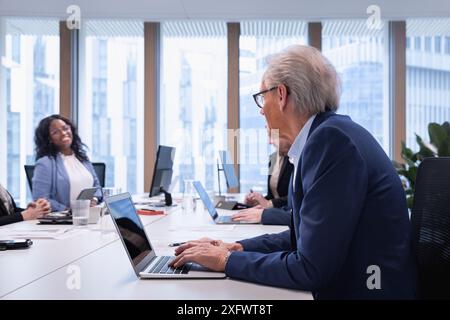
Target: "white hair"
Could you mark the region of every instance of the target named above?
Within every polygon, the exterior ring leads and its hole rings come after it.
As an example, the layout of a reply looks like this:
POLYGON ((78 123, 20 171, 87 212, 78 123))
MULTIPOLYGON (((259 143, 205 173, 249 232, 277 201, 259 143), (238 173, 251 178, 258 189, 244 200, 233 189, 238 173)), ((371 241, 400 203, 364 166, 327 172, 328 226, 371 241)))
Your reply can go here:
POLYGON ((328 59, 323 56, 320 51, 310 46, 298 45, 294 45, 288 47, 279 53, 269 56, 268 67, 263 76, 263 80, 268 88, 282 84, 288 87, 289 93, 292 97, 294 104, 298 111, 302 114, 312 115, 329 110, 334 112, 339 108, 340 86, 340 79, 335 69, 328 59))

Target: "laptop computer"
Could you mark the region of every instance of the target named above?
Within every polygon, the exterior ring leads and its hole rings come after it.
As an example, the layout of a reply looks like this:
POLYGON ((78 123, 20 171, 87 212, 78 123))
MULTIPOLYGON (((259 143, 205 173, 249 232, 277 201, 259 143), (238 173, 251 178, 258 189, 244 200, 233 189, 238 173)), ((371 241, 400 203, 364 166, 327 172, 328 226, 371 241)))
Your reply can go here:
MULTIPOLYGON (((52 212, 41 218, 38 218, 39 224, 62 224, 64 225, 73 224, 72 218, 72 214, 70 209, 66 210, 52 212)), ((97 187, 93 187, 91 188, 87 188, 82 190, 78 196, 76 200, 92 200, 96 193, 99 188, 97 187)), ((95 221, 90 217, 89 223, 96 223, 96 219, 95 221)))
POLYGON ((225 273, 215 272, 211 271, 197 264, 191 263, 187 263, 182 267, 174 269, 167 265, 173 260, 174 256, 158 256, 152 246, 147 236, 140 218, 137 213, 129 193, 124 193, 105 198, 105 202, 109 210, 110 214, 129 259, 132 266, 139 279, 164 279, 187 278, 191 279, 196 278, 225 278, 225 273))
MULTIPOLYGON (((224 150, 219 151, 219 156, 222 164, 222 168, 221 170, 218 168, 219 171, 223 171, 225 177, 227 188, 234 188, 238 187, 239 183, 234 170, 234 165, 232 161, 229 156, 228 152, 224 150)), ((246 204, 240 203, 237 201, 224 199, 217 202, 216 207, 217 208, 228 210, 239 210, 249 208, 246 204)), ((220 174, 219 176, 219 195, 220 193, 220 174)))
POLYGON ((194 181, 193 184, 202 201, 213 220, 216 224, 257 224, 256 222, 242 221, 238 221, 232 220, 232 216, 219 216, 215 206, 214 205, 206 191, 203 187, 201 183, 198 181, 194 181))

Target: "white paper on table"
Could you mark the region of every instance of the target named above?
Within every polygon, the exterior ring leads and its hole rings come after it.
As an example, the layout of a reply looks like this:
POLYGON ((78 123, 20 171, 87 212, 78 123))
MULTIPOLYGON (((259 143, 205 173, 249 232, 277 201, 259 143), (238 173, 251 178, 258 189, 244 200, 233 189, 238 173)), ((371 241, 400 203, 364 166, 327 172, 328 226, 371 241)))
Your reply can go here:
POLYGON ((6 230, 0 233, 0 237, 5 238, 9 237, 12 238, 40 239, 64 239, 72 237, 77 236, 87 231, 86 229, 76 228, 65 228, 61 229, 51 229, 29 230, 6 230))

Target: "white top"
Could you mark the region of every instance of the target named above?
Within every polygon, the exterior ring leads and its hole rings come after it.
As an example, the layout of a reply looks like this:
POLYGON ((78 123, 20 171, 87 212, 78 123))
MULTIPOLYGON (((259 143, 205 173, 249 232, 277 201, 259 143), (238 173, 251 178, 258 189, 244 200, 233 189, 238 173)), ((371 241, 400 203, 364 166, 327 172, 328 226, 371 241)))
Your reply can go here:
POLYGON ((293 190, 294 189, 298 163, 302 152, 304 147, 312 124, 314 120, 316 115, 312 115, 308 120, 303 127, 296 138, 295 138, 294 142, 288 152, 289 159, 290 163, 294 165, 293 190))
POLYGON ((273 166, 273 170, 270 177, 269 186, 271 190, 274 197, 275 198, 279 198, 279 195, 277 189, 279 177, 281 169, 282 162, 283 157, 280 156, 277 151, 275 164, 273 166))
POLYGON ((70 188, 70 201, 76 200, 81 191, 84 189, 93 187, 94 179, 92 175, 86 167, 78 160, 74 154, 68 156, 61 154, 62 159, 67 173, 69 178, 70 188))

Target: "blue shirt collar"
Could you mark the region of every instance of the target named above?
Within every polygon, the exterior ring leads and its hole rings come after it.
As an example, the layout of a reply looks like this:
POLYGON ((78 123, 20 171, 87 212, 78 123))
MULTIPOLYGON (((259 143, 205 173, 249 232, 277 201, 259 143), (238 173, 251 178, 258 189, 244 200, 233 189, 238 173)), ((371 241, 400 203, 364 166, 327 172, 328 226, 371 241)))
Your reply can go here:
POLYGON ((303 149, 306 143, 307 138, 311 127, 316 115, 312 115, 307 121, 295 139, 294 142, 288 152, 288 155, 290 163, 294 165, 295 168, 297 165, 303 149))

